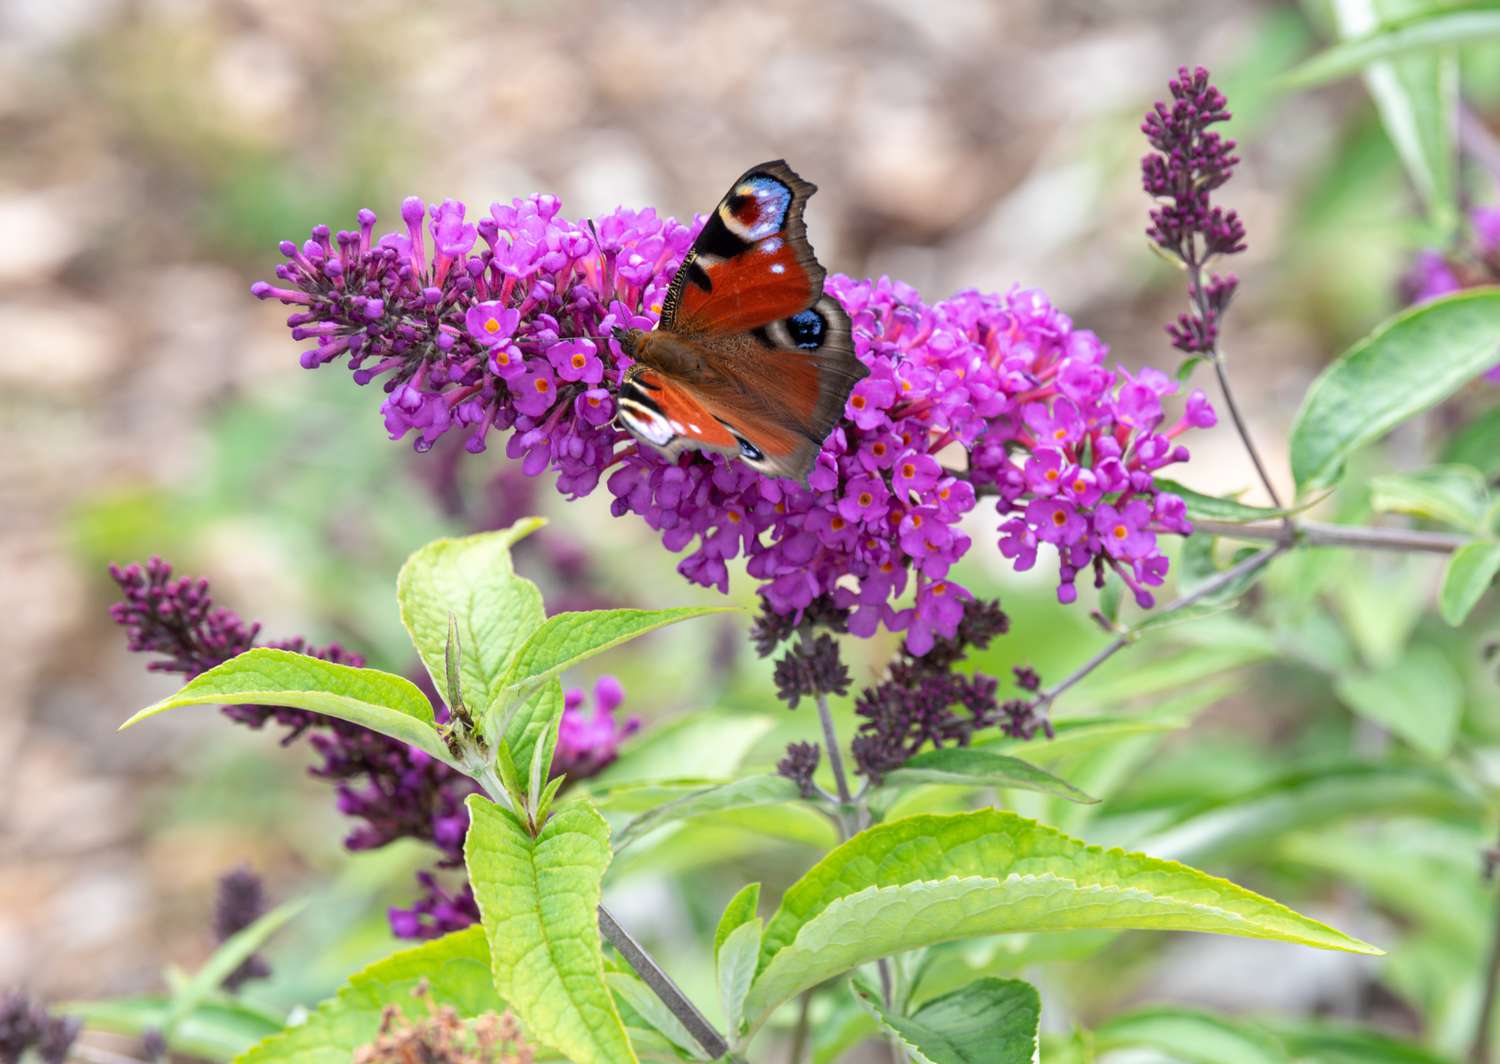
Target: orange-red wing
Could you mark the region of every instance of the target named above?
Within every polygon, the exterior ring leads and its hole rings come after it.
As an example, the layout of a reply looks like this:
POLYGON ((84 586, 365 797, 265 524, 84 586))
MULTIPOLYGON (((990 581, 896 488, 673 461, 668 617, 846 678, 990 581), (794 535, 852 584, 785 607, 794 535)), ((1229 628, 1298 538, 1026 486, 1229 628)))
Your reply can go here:
POLYGON ((803 213, 808 198, 816 189, 779 160, 751 168, 737 180, 708 219, 672 283, 663 306, 660 328, 692 335, 706 335, 749 331, 806 310, 822 295, 825 273, 807 242, 803 213))

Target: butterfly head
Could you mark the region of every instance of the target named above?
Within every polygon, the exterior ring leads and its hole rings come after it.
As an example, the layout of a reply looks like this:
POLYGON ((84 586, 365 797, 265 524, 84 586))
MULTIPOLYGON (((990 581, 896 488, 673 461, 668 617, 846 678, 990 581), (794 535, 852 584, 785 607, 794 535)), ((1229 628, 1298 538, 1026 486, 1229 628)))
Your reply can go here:
POLYGON ((633 358, 637 357, 641 339, 645 335, 643 331, 638 329, 627 329, 620 327, 615 327, 612 331, 612 337, 621 347, 626 354, 633 358))

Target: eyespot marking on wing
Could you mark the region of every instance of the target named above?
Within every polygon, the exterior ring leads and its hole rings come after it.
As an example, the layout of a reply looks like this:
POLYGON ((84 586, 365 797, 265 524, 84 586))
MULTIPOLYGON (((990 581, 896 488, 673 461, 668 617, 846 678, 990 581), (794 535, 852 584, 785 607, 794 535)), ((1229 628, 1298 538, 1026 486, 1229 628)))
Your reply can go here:
POLYGON ((725 226, 741 239, 752 243, 773 235, 782 228, 792 201, 792 191, 786 184, 766 174, 758 174, 739 184, 720 206, 719 215, 725 226))
POLYGON ((800 349, 815 350, 822 346, 827 329, 827 323, 820 312, 815 308, 810 308, 786 318, 786 327, 794 345, 800 349))

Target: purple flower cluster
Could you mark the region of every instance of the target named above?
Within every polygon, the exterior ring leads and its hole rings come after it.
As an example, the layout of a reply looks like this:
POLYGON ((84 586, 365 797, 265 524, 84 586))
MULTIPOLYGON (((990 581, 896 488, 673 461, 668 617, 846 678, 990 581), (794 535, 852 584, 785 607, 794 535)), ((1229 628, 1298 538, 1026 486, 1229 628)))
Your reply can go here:
POLYGON ((1167 328, 1175 347, 1191 355, 1209 355, 1216 349, 1220 321, 1238 285, 1234 275, 1202 277, 1202 268, 1214 257, 1244 251, 1245 230, 1236 212, 1213 204, 1211 194, 1229 180, 1239 160, 1233 153, 1237 144, 1209 128, 1230 118, 1225 96, 1210 82, 1208 72, 1202 66, 1191 72, 1184 66, 1169 84, 1171 103, 1158 101, 1140 126, 1153 150, 1141 159, 1142 183, 1147 194, 1159 202, 1151 211, 1148 237, 1165 252, 1181 260, 1189 269, 1189 290, 1194 309, 1167 328))
MULTIPOLYGON (((1400 295, 1405 304, 1419 304, 1468 287, 1500 283, 1500 207, 1480 207, 1469 211, 1467 239, 1464 246, 1452 254, 1433 249, 1421 250, 1401 280, 1400 295)), ((1485 373, 1485 380, 1500 383, 1500 363, 1485 373)))
POLYGON ((20 1064, 23 1055, 30 1049, 43 1064, 64 1064, 81 1028, 80 1020, 72 1017, 52 1016, 43 1006, 34 1003, 17 990, 0 993, 0 1064, 20 1064))
MULTIPOLYGON (((344 840, 350 850, 376 849, 404 837, 428 842, 440 851, 439 868, 463 867, 462 846, 469 822, 463 800, 477 789, 471 780, 421 751, 357 725, 301 710, 264 706, 224 706, 228 717, 256 729, 270 719, 287 729, 286 743, 306 733, 320 760, 311 773, 336 783, 339 810, 359 822, 344 840)), ((110 608, 112 617, 125 628, 131 650, 156 655, 147 668, 193 677, 254 646, 273 646, 358 666, 364 660, 335 645, 310 649, 301 638, 274 643, 257 643, 260 625, 246 623, 230 609, 214 606, 206 581, 172 577, 171 566, 154 557, 147 564, 110 567, 124 598, 110 608)), ((640 727, 637 717, 618 725, 613 713, 624 697, 618 681, 606 676, 596 684, 594 713, 586 714, 582 692, 567 691, 553 773, 577 781, 596 774, 617 757, 620 741, 640 727)), ((424 893, 412 908, 390 910, 392 930, 401 937, 433 937, 478 921, 478 912, 467 883, 449 893, 429 871, 417 876, 424 893)))
POLYGON ((1153 471, 1188 456, 1175 435, 1214 419, 1201 393, 1190 397, 1187 416, 1165 431, 1161 402, 1176 386, 1151 370, 1134 377, 1104 368, 1105 346, 1031 290, 1001 296, 967 292, 930 306, 905 284, 831 277, 826 288, 852 315, 857 354, 872 370, 850 395, 845 420, 828 438, 807 486, 761 475, 742 463, 693 452, 672 463, 613 426, 614 392, 627 363, 614 342, 593 341, 616 327, 650 328, 696 228, 646 211, 617 210, 594 223, 563 220, 556 197, 537 196, 500 205, 471 226, 462 204, 404 202, 403 230, 375 238, 373 213, 361 212, 359 230, 334 234, 320 226, 301 247, 286 242, 277 285, 261 282, 252 291, 297 307, 288 320, 295 338, 315 341, 302 360, 310 368, 347 355, 357 383, 384 379, 386 422, 395 438, 413 432, 420 451, 451 430, 464 431, 470 451, 482 449, 489 429, 512 429, 506 449, 528 475, 554 469, 559 490, 574 497, 590 493, 607 472, 614 514, 638 513, 682 559, 678 571, 695 583, 727 590, 729 561, 743 555, 771 609, 794 618, 828 597, 850 612, 849 631, 868 636, 882 626, 904 632, 914 654, 953 634, 970 594, 947 575, 972 542, 958 526, 982 492, 998 496, 1003 551, 1022 569, 1034 564, 1039 543, 1054 543, 1062 554, 1060 599, 1072 601, 1074 576, 1087 567, 1119 571, 1142 603, 1167 569, 1154 534, 1189 531, 1180 500, 1154 490, 1153 471))
MULTIPOLYGON (((263 886, 259 877, 247 868, 240 868, 225 874, 218 880, 214 918, 215 938, 221 943, 249 927, 265 913, 265 906, 263 886)), ((258 954, 252 954, 222 981, 222 986, 232 993, 247 981, 267 977, 271 971, 266 961, 258 954)))
MULTIPOLYGON (((984 649, 993 638, 1008 631, 1010 621, 997 602, 967 601, 954 635, 938 640, 926 655, 900 654, 891 664, 885 680, 862 691, 855 701, 855 715, 861 720, 850 750, 860 773, 878 784, 885 775, 925 748, 968 744, 977 730, 997 726, 1008 735, 1029 738, 1040 728, 1051 734, 1050 723, 1036 713, 1036 702, 1023 699, 999 701, 999 681, 982 673, 966 674, 955 669, 971 649, 984 649)), ((1017 686, 1033 693, 1038 686, 1033 670, 1017 669, 1017 686)))

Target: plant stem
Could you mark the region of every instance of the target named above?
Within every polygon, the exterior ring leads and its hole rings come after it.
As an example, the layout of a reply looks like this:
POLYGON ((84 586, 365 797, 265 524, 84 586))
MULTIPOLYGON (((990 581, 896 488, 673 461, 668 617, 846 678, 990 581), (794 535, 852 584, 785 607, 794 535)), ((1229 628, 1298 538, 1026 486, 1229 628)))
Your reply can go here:
POLYGON ((788 1057, 788 1064, 801 1064, 802 1058, 806 1048, 809 1034, 810 1008, 812 994, 809 989, 801 994, 799 1013, 788 1057))
MULTIPOLYGON (((1211 358, 1230 417, 1263 486, 1273 506, 1278 509, 1284 508, 1279 496, 1252 440, 1230 385, 1222 353, 1216 346, 1211 358)), ((1283 517, 1283 522, 1289 525, 1291 520, 1289 515, 1283 517)))
MULTIPOLYGON (((1191 606, 1240 578, 1261 568, 1278 555, 1290 549, 1291 543, 1284 539, 1221 572, 1203 584, 1157 611, 1153 616, 1164 616, 1191 606)), ((1071 674, 1039 695, 1035 705, 1037 710, 1044 711, 1059 697, 1139 637, 1140 631, 1127 629, 1071 674)))
MULTIPOLYGON (((598 908, 599 927, 604 938, 612 944, 642 980, 691 1034, 711 1059, 718 1060, 730 1051, 725 1040, 644 948, 625 930, 602 904, 598 908)), ((474 777, 492 800, 513 811, 512 803, 491 767, 484 765, 470 765, 474 777)))
MULTIPOLYGON (((1469 541, 1460 534, 1416 530, 1340 525, 1315 522, 1292 522, 1292 534, 1296 541, 1306 546, 1333 546, 1411 552, 1451 553, 1469 541)), ((1233 539, 1282 542, 1289 536, 1284 526, 1255 525, 1195 518, 1194 530, 1233 539)))
POLYGON ((655 961, 601 904, 598 909, 599 923, 602 934, 616 949, 647 985, 691 1034, 711 1059, 717 1060, 728 1053, 729 1047, 724 1039, 655 961))
POLYGON ((854 800, 849 785, 837 734, 826 694, 819 692, 816 698, 819 715, 830 765, 834 775, 839 802, 847 806, 854 800))

